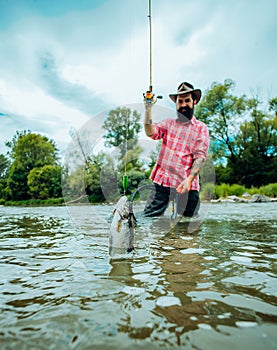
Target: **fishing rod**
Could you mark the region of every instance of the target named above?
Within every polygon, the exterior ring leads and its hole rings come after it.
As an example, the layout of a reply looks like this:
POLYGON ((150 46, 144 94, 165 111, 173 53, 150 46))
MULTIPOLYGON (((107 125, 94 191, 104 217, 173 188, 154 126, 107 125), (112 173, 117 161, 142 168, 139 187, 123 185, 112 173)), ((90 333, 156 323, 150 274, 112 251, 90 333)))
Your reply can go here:
MULTIPOLYGON (((149 89, 143 94, 144 98, 144 102, 150 106, 156 103, 158 99, 162 99, 162 96, 158 95, 157 97, 153 92, 152 77, 152 17, 151 0, 148 0, 148 8, 149 30, 149 89)), ((127 165, 127 160, 126 156, 128 148, 127 146, 128 136, 128 128, 129 122, 127 117, 126 123, 125 148, 125 156, 124 173, 122 181, 123 190, 124 196, 125 194, 128 186, 127 165)))
POLYGON ((151 105, 157 102, 157 99, 162 99, 162 96, 158 95, 160 96, 155 97, 155 94, 153 93, 152 76, 152 17, 151 4, 151 0, 148 0, 148 9, 149 29, 149 89, 143 94, 145 103, 151 105))

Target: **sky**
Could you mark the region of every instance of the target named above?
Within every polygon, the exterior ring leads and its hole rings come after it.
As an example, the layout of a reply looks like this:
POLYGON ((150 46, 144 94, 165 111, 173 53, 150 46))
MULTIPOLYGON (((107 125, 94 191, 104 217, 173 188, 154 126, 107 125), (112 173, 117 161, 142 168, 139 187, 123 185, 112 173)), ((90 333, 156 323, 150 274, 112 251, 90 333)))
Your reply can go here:
MULTIPOLYGON (((87 125, 92 126, 94 140, 101 140, 103 132, 100 125, 109 110, 125 105, 142 107, 142 95, 149 87, 149 35, 148 0, 0 0, 0 153, 6 153, 5 141, 11 140, 16 131, 27 130, 45 135, 54 141, 62 154, 71 140, 70 130, 85 130, 87 125)), ((163 95, 163 99, 157 102, 167 113, 174 112, 174 106, 167 94, 176 92, 178 84, 186 80, 204 92, 215 82, 223 83, 228 77, 236 82, 235 95, 259 93, 266 101, 277 96, 277 24, 276 20, 277 0, 152 0, 152 30, 153 88, 155 93, 163 95)))

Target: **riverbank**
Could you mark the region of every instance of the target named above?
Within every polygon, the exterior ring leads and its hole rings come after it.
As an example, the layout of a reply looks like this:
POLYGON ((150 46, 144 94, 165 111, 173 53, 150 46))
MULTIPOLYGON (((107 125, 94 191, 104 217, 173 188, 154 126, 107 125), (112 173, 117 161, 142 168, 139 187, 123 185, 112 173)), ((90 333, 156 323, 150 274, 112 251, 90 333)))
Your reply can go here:
POLYGON ((219 202, 229 200, 227 201, 241 202, 251 200, 256 201, 268 201, 271 199, 277 198, 277 183, 271 183, 267 185, 259 187, 260 188, 255 187, 247 188, 245 186, 237 184, 231 184, 233 185, 223 183, 219 185, 212 183, 206 183, 201 186, 201 193, 200 191, 201 200, 219 202), (262 196, 260 199, 258 196, 262 196), (267 197, 265 198, 261 199, 262 197, 267 197))
POLYGON ((15 206, 30 207, 49 206, 60 206, 65 205, 64 198, 53 198, 51 199, 30 199, 18 201, 10 201, 0 200, 0 205, 3 206, 15 206))
MULTIPOLYGON (((277 202, 277 198, 275 197, 272 198, 258 194, 255 194, 250 197, 244 197, 246 196, 239 197, 235 195, 228 196, 224 198, 222 197, 220 198, 207 200, 207 199, 200 200, 204 202, 217 203, 262 203, 277 202)), ((67 205, 62 197, 57 199, 53 199, 43 200, 33 199, 21 201, 1 201, 0 207, 8 206, 19 207, 40 207, 63 206, 67 205)), ((83 205, 88 205, 88 203, 76 202, 72 205, 76 206, 83 205)), ((92 205, 100 205, 104 203, 89 203, 92 205)))
MULTIPOLYGON (((201 186, 200 196, 201 200, 214 203, 229 202, 239 203, 258 202, 273 202, 277 201, 277 183, 268 184, 259 188, 247 188, 244 186, 236 184, 228 185, 230 184, 224 184, 216 185, 212 183, 207 183, 201 186)), ((78 205, 88 204, 88 196, 82 196, 69 202, 65 201, 63 197, 59 198, 39 199, 30 199, 15 201, 0 199, 0 206, 18 206, 25 207, 48 206, 78 205)), ((103 204, 103 202, 91 201, 89 203, 94 205, 103 204)))
POLYGON ((258 194, 255 194, 251 196, 247 196, 249 195, 247 194, 241 197, 240 197, 233 195, 229 196, 226 198, 211 199, 210 202, 213 203, 227 203, 225 202, 232 203, 262 203, 273 202, 277 202, 277 198, 270 198, 270 197, 258 194))

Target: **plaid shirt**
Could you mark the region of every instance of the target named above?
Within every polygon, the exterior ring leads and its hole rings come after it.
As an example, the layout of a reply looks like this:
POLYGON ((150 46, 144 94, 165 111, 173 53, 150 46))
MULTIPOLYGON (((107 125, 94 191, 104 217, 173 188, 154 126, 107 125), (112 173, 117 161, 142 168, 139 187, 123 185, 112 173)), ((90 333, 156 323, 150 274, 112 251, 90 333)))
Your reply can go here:
MULTIPOLYGON (((196 158, 202 158, 205 160, 207 155, 209 144, 209 134, 207 126, 202 122, 193 117, 191 120, 185 123, 181 123, 174 119, 167 119, 161 122, 155 124, 155 131, 151 138, 155 140, 162 139, 162 146, 156 163, 149 178, 154 182, 163 186, 176 188, 190 173, 193 162, 196 158)), ((199 190, 199 176, 196 176, 192 183, 191 190, 199 190)))

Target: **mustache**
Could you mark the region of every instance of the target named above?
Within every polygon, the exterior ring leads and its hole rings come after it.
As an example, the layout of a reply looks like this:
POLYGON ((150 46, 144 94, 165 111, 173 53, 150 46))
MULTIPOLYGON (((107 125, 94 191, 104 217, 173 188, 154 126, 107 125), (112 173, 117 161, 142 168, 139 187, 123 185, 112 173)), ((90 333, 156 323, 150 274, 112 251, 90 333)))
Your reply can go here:
POLYGON ((180 107, 177 111, 178 120, 183 121, 190 120, 192 118, 194 110, 194 108, 192 108, 185 106, 187 107, 180 107))
POLYGON ((192 108, 186 107, 180 107, 178 110, 179 113, 183 113, 182 112, 190 110, 192 108))
POLYGON ((186 107, 180 107, 177 111, 177 112, 182 114, 185 113, 191 112, 193 109, 194 108, 186 107))

